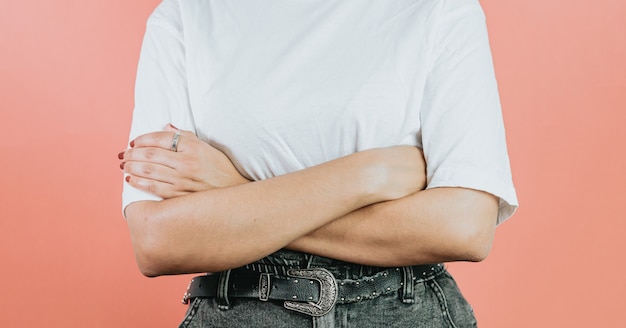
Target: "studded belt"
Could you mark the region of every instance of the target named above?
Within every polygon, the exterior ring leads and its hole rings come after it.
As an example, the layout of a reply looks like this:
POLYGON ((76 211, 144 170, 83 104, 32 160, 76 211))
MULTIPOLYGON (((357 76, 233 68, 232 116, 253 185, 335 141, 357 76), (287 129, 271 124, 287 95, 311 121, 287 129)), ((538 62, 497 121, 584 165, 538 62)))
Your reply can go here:
MULTIPOLYGON (((196 277, 192 279, 183 298, 183 303, 187 304, 191 298, 217 298, 221 309, 228 309, 230 303, 229 298, 253 298, 263 301, 284 301, 284 306, 288 309, 314 316, 320 316, 329 312, 335 304, 351 303, 374 298, 384 294, 395 292, 401 289, 412 296, 412 287, 414 282, 431 279, 445 270, 443 264, 435 264, 384 269, 371 276, 363 277, 359 279, 349 279, 337 280, 331 272, 323 268, 288 269, 286 277, 267 273, 261 273, 244 269, 237 269, 196 277)), ((413 297, 404 297, 403 301, 409 303, 413 302, 413 297)))

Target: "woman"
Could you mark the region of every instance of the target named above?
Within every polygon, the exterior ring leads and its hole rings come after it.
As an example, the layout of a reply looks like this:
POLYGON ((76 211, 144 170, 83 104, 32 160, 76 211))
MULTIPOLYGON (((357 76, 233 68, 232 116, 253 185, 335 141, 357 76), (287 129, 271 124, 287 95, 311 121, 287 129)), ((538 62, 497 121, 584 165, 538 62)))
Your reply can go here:
POLYGON ((482 10, 476 0, 329 1, 325 0, 194 1, 164 0, 149 18, 138 70, 130 147, 119 155, 125 175, 124 210, 140 270, 147 276, 209 272, 192 280, 184 300, 191 304, 181 327, 379 327, 385 325, 401 327, 475 327, 473 312, 441 263, 451 261, 479 261, 487 257, 496 225, 512 215, 517 205, 508 162, 501 112, 482 10))

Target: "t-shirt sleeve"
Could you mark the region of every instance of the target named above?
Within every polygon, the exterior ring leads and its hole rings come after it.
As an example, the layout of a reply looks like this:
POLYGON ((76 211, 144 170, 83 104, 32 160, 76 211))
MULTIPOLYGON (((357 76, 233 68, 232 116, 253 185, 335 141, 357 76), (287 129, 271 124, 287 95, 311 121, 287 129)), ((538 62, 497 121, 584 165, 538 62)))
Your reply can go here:
MULTIPOLYGON (((143 41, 138 65, 135 88, 135 104, 133 112, 129 141, 143 134, 163 130, 167 123, 171 123, 182 129, 195 131, 189 103, 186 75, 184 40, 183 30, 177 1, 171 0, 164 0, 155 10, 148 19, 146 30, 143 41)), ((135 188, 124 182, 122 197, 122 212, 130 203, 143 200, 149 200, 160 201, 159 197, 135 188)))
POLYGON ((422 144, 427 164, 427 188, 446 187, 461 187, 484 191, 499 197, 498 224, 510 217, 518 206, 517 196, 513 185, 505 137, 505 133, 498 90, 492 61, 484 14, 477 0, 464 1, 442 1, 434 32, 433 43, 433 65, 427 78, 421 112, 422 132, 422 144))

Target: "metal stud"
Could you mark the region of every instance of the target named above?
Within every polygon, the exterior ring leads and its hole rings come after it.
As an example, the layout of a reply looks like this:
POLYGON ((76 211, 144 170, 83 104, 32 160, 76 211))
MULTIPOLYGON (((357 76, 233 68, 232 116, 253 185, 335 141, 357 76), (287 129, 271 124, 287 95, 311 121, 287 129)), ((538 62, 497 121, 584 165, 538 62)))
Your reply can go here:
POLYGON ((313 297, 308 297, 309 300, 313 300, 313 297))
POLYGON ((386 290, 389 291, 392 289, 389 287, 387 287, 386 290))
POLYGON ((344 282, 340 282, 340 285, 343 286, 346 284, 344 282))
POLYGON ((308 282, 311 284, 315 284, 314 283, 312 280, 308 282))
POLYGON ((343 297, 340 298, 341 301, 345 301, 345 298, 343 297))
POLYGON ((386 272, 383 272, 383 276, 387 277, 388 276, 388 272, 384 271, 386 272))
POLYGON ((376 292, 372 292, 372 295, 375 296, 376 296, 377 293, 376 292))
POLYGON ((361 296, 357 296, 356 299, 359 300, 361 299, 361 296))
POLYGON ((299 282, 297 278, 296 280, 295 278, 294 283, 298 283, 299 282))
POLYGON ((359 284, 360 286, 360 282, 357 281, 357 282, 354 283, 358 286, 359 284))
POLYGON ((293 299, 297 299, 297 295, 293 295, 292 298, 293 299))

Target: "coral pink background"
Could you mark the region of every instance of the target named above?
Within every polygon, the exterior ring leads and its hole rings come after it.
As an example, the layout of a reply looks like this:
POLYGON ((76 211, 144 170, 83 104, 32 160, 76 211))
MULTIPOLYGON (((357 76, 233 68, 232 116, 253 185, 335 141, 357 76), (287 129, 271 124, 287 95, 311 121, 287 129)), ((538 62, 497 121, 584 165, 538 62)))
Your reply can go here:
MULTIPOLYGON (((143 278, 136 268, 126 227, 120 211, 121 176, 116 155, 125 146, 133 103, 134 76, 145 20, 159 0, 0 1, 0 172, 4 172, 0 180, 0 327, 175 327, 186 310, 179 302, 189 277, 143 278)), ((457 263, 450 266, 475 310, 481 327, 626 327, 624 315, 626 228, 622 206, 626 200, 625 150, 626 142, 626 2, 620 0, 526 0, 483 0, 500 87, 514 176, 522 206, 514 218, 499 227, 491 256, 480 264, 457 263)))

